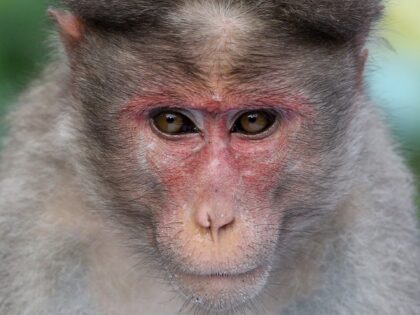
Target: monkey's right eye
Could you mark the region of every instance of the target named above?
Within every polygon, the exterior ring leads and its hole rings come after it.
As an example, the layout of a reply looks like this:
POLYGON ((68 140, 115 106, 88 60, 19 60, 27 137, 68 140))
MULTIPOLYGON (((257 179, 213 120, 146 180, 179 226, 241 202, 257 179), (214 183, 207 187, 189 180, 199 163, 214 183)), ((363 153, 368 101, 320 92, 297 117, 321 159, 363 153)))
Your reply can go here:
POLYGON ((200 131, 193 122, 189 118, 182 114, 178 112, 174 111, 163 111, 152 117, 152 121, 155 127, 161 132, 168 135, 177 135, 193 133, 197 133, 200 131))

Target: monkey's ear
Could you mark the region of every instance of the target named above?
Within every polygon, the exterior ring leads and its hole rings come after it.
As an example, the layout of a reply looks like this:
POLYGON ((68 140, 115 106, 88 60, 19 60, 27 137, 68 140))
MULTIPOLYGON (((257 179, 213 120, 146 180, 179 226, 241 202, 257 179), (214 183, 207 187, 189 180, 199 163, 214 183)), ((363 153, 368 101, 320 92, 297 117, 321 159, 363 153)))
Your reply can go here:
POLYGON ((48 16, 52 17, 57 24, 62 39, 67 48, 71 49, 80 43, 83 38, 84 32, 84 25, 81 19, 71 13, 67 11, 62 11, 54 9, 48 9, 48 16))

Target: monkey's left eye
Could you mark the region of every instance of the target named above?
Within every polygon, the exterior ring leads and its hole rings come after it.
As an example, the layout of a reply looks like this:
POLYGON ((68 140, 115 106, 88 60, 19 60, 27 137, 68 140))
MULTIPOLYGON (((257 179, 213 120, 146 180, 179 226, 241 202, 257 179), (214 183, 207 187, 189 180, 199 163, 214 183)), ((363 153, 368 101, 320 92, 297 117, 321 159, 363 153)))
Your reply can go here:
POLYGON ((155 127, 161 132, 168 135, 176 135, 192 133, 197 133, 200 131, 193 122, 189 118, 182 114, 176 111, 165 111, 159 113, 152 117, 152 121, 155 127))
POLYGON ((241 133, 247 135, 257 135, 262 133, 269 129, 273 126, 276 121, 276 115, 270 111, 266 111, 262 110, 263 111, 252 111, 244 113, 236 120, 232 128, 231 132, 236 133, 241 133))

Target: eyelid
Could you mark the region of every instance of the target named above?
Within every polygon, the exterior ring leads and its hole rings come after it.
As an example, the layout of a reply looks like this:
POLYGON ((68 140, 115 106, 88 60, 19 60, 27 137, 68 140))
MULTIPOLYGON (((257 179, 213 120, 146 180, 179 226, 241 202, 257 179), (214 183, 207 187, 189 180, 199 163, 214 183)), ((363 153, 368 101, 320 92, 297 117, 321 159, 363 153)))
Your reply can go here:
POLYGON ((157 115, 164 112, 172 112, 179 113, 183 115, 189 119, 200 131, 203 130, 204 126, 204 120, 200 111, 193 109, 188 109, 177 107, 173 107, 167 106, 169 107, 165 107, 155 108, 149 111, 148 116, 148 120, 152 119, 157 115))
POLYGON ((228 130, 231 130, 237 121, 243 114, 255 112, 267 112, 272 114, 275 116, 276 120, 281 120, 284 115, 283 111, 278 109, 270 108, 252 108, 248 109, 244 109, 239 111, 232 112, 228 114, 227 125, 228 130))

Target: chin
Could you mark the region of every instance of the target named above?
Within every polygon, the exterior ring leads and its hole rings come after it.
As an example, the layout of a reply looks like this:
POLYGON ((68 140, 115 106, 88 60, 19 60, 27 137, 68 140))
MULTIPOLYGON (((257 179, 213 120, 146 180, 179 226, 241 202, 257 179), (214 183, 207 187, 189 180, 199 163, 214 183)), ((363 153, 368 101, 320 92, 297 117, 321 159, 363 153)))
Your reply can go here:
POLYGON ((181 272, 175 273, 171 273, 172 284, 179 290, 186 299, 185 307, 190 307, 194 309, 200 309, 207 312, 220 313, 228 312, 239 309, 245 306, 260 294, 266 283, 270 271, 268 266, 261 266, 245 272, 239 273, 226 273, 222 272, 208 273, 185 273, 181 272))

